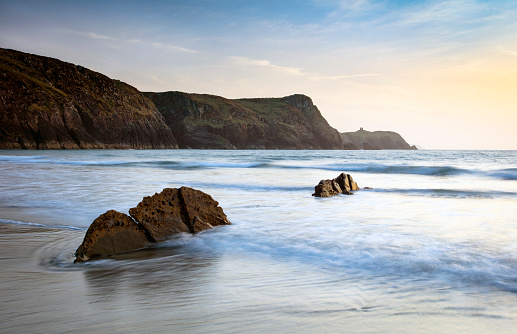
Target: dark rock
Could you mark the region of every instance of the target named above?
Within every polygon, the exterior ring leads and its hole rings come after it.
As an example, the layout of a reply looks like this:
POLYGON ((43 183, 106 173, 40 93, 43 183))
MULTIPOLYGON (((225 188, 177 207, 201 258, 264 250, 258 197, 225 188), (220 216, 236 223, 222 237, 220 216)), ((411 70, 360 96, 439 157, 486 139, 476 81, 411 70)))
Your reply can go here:
POLYGON ((197 233, 203 230, 222 225, 229 225, 230 223, 228 220, 221 207, 218 206, 218 202, 214 200, 211 196, 203 192, 187 187, 181 187, 179 190, 180 196, 182 197, 187 220, 186 222, 190 229, 191 233, 197 233))
POLYGON ((354 182, 352 176, 349 174, 342 173, 335 179, 334 179, 339 185, 342 191, 342 193, 347 194, 352 194, 352 191, 358 190, 359 188, 356 182, 354 182))
POLYGON ((345 132, 340 134, 343 144, 343 148, 346 150, 384 150, 388 149, 397 150, 413 150, 418 149, 414 146, 410 146, 398 133, 390 131, 375 131, 371 132, 365 130, 361 129, 355 132, 345 132))
POLYGON ((196 233, 214 226, 230 224, 222 209, 218 206, 218 202, 214 200, 210 195, 194 189, 186 187, 182 187, 178 189, 165 188, 161 193, 146 197, 136 207, 129 210, 130 215, 144 227, 149 233, 153 239, 157 242, 167 239, 172 234, 184 232, 196 233))
POLYGON ((329 197, 340 194, 353 195, 352 191, 359 190, 359 188, 357 184, 349 174, 341 173, 338 177, 332 180, 321 180, 317 186, 315 186, 315 191, 313 196, 318 197, 329 197))
POLYGON ((113 210, 108 211, 97 218, 90 226, 81 245, 76 252, 76 262, 88 261, 92 259, 114 255, 147 247, 153 244, 167 239, 176 233, 196 233, 217 226, 231 224, 228 220, 222 209, 210 195, 188 187, 182 187, 178 189, 166 188, 160 193, 146 197, 134 208, 129 209, 131 217, 113 210))
POLYGON ((88 229, 83 242, 76 251, 76 262, 81 262, 93 259, 126 252, 148 247, 151 242, 146 235, 146 231, 130 217, 114 210, 110 210, 96 218, 88 229))
POLYGON ((183 204, 179 194, 179 189, 166 188, 160 193, 150 196, 144 197, 142 201, 135 207, 129 210, 130 215, 146 229, 154 242, 162 241, 166 239, 172 234, 186 232, 190 232, 190 228, 186 225, 182 216, 183 210, 183 204))
POLYGON ((330 197, 336 195, 340 193, 343 193, 338 183, 334 180, 321 180, 317 186, 315 188, 315 192, 312 196, 319 197, 330 197))

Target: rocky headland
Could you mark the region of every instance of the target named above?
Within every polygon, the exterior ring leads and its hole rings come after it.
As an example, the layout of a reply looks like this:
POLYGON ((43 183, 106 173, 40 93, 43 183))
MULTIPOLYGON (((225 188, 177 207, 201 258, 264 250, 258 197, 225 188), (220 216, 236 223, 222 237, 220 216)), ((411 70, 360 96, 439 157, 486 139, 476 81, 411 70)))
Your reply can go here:
POLYGON ((155 105, 134 87, 83 67, 60 61, 56 59, 0 48, 0 149, 67 149, 90 148, 178 148, 176 140, 155 105))
POLYGON ((205 94, 192 94, 174 91, 158 93, 149 92, 143 93, 130 85, 77 65, 46 57, 0 48, 0 149, 97 149, 102 148, 165 149, 184 148, 209 149, 408 149, 409 145, 397 133, 360 131, 353 133, 340 133, 331 127, 308 96, 297 94, 279 98, 231 99, 205 94))
POLYGON ((180 148, 219 149, 341 149, 342 145, 338 131, 330 126, 310 98, 304 95, 293 95, 282 98, 272 98, 240 99, 232 100, 217 96, 202 94, 191 94, 180 92, 165 92, 163 93, 145 93, 155 104, 172 130, 180 148))
POLYGON ((355 132, 348 132, 340 133, 344 149, 347 150, 417 150, 416 146, 410 146, 398 133, 390 131, 375 131, 371 132, 365 130, 361 129, 355 132))

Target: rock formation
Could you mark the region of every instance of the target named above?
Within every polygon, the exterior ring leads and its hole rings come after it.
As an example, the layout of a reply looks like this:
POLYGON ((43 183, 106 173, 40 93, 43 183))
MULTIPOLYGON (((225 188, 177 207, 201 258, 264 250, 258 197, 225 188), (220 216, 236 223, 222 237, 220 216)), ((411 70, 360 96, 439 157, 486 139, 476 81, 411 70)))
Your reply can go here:
POLYGON ((178 189, 165 188, 161 193, 146 197, 136 207, 129 210, 131 216, 112 210, 100 215, 90 226, 82 243, 76 251, 76 262, 82 262, 148 247, 156 243, 167 239, 171 236, 178 233, 196 233, 217 226, 231 224, 217 202, 209 195, 198 190, 186 187, 182 187, 178 189))
POLYGON ((265 98, 232 100, 217 96, 202 94, 191 94, 180 92, 166 92, 162 93, 145 93, 155 104, 166 120, 178 142, 179 148, 217 149, 343 149, 338 132, 328 124, 310 98, 303 95, 294 95, 281 98, 265 98))
POLYGON ((135 250, 147 247, 152 243, 146 235, 146 231, 142 227, 142 226, 125 214, 112 210, 110 210, 96 218, 88 229, 83 242, 79 247, 76 252, 77 261, 85 261, 92 259, 135 250))
POLYGON ((339 133, 343 143, 344 150, 390 150, 388 149, 397 150, 416 150, 416 146, 410 146, 398 133, 389 131, 376 131, 372 132, 364 130, 362 128, 355 132, 351 132, 339 133))
POLYGON ((0 149, 67 149, 90 148, 177 148, 176 140, 155 105, 138 90, 126 84, 85 68, 51 58, 0 48, 0 149))
POLYGON ((340 194, 353 195, 352 191, 359 190, 359 188, 357 184, 349 174, 341 173, 337 178, 330 180, 321 180, 317 186, 315 186, 315 192, 312 196, 319 197, 329 197, 340 194))
POLYGON ((364 130, 342 133, 331 127, 309 97, 299 94, 279 98, 231 99, 205 94, 192 94, 180 92, 142 93, 130 85, 82 67, 51 58, 0 48, 0 149, 39 149, 138 148, 256 149, 413 149, 397 133, 384 131, 369 132, 364 130))

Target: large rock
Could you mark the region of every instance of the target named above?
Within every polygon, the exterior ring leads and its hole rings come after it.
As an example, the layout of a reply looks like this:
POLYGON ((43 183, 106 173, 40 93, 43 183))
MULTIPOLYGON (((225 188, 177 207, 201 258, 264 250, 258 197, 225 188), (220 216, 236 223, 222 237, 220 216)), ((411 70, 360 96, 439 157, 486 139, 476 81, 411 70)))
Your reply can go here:
POLYGON ((353 195, 352 191, 359 190, 359 188, 357 184, 349 174, 341 173, 337 178, 330 180, 321 180, 317 186, 315 186, 315 192, 312 196, 319 197, 330 197, 335 195, 342 194, 353 195))
POLYGON ((342 193, 347 194, 352 194, 352 191, 359 190, 359 187, 358 187, 356 182, 355 182, 350 174, 341 173, 334 181, 338 183, 342 191, 342 193))
POLYGON ((315 192, 312 196, 319 197, 330 197, 338 194, 343 193, 338 183, 334 180, 321 180, 317 186, 315 188, 315 192))
POLYGON ((179 190, 180 195, 183 200, 185 212, 186 223, 192 233, 197 233, 203 230, 212 228, 213 226, 226 225, 230 224, 221 207, 218 206, 218 202, 214 200, 211 196, 203 192, 187 187, 181 187, 179 190))
POLYGON ((166 239, 172 234, 176 233, 185 232, 196 233, 214 226, 230 224, 222 209, 218 206, 218 202, 214 200, 210 195, 194 189, 186 187, 182 187, 178 189, 166 188, 162 192, 149 197, 145 197, 135 208, 130 209, 129 214, 145 228, 156 242, 166 239))
POLYGON ((97 258, 104 257, 148 247, 158 242, 165 240, 178 233, 196 233, 220 225, 231 225, 222 209, 211 196, 203 192, 187 187, 182 187, 178 189, 166 188, 160 193, 146 197, 135 207, 129 210, 131 216, 112 210, 108 211, 100 216, 91 224, 82 243, 76 251, 76 262, 86 261, 97 258))
POLYGON ((109 210, 94 220, 87 231, 83 242, 76 251, 76 261, 81 262, 93 259, 143 248, 148 247, 151 242, 146 235, 146 231, 130 217, 125 214, 113 210, 109 210))
POLYGON ((144 197, 142 201, 135 207, 129 210, 130 215, 146 229, 154 242, 162 241, 166 239, 172 234, 191 231, 184 221, 182 215, 184 211, 184 205, 178 189, 165 188, 161 193, 150 196, 144 197))

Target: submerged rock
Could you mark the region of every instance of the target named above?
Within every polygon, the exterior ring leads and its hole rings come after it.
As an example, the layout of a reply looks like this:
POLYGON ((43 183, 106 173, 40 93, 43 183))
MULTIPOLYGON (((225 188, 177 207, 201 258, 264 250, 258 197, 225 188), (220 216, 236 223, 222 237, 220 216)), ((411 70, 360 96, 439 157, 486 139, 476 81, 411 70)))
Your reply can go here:
POLYGON ((222 209, 211 196, 201 191, 186 187, 182 187, 178 189, 166 188, 160 193, 146 197, 135 207, 129 210, 131 216, 112 210, 101 215, 91 224, 82 243, 76 251, 76 262, 81 262, 149 247, 156 243, 167 239, 171 236, 178 233, 197 233, 215 226, 231 224, 228 220, 222 209))
POLYGON ((338 183, 334 180, 321 180, 317 186, 315 188, 315 192, 312 196, 321 197, 330 197, 336 195, 340 193, 343 193, 338 183))
POLYGON ((312 196, 319 197, 330 197, 335 195, 342 194, 353 195, 352 191, 359 190, 359 188, 357 184, 349 174, 341 173, 337 178, 330 180, 321 180, 317 186, 315 186, 315 192, 312 196))

